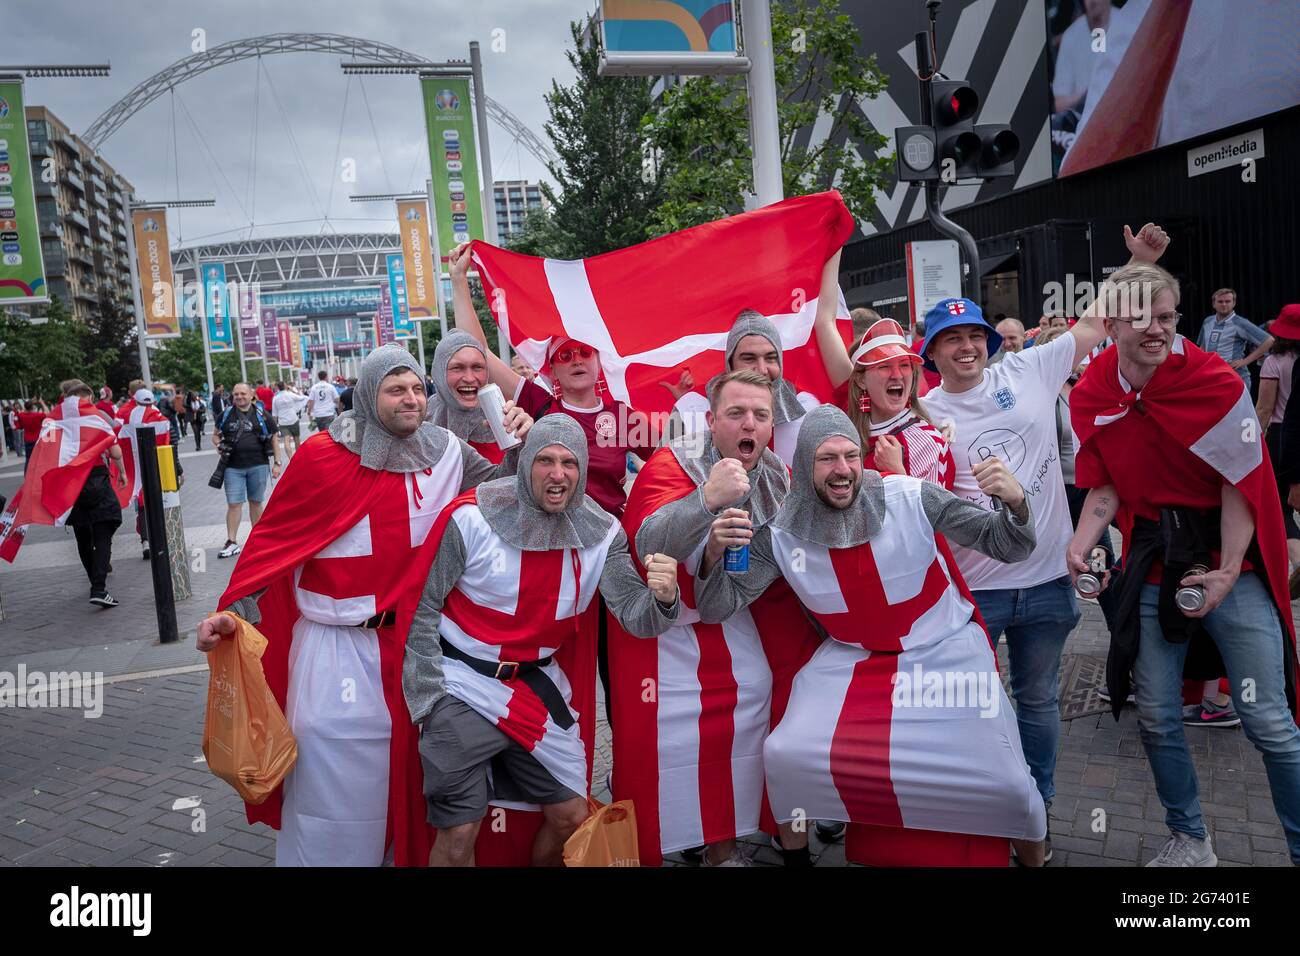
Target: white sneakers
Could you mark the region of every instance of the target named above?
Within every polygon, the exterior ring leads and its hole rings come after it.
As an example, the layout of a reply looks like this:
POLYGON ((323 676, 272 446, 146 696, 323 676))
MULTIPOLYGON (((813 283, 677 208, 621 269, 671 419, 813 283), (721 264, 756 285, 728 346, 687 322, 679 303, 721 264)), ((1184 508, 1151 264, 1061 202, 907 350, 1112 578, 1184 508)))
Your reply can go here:
POLYGON ((237 543, 229 540, 226 545, 218 553, 218 558, 229 558, 237 555, 242 551, 242 547, 237 543))
POLYGON ((1208 836, 1202 841, 1181 832, 1174 832, 1157 856, 1145 866, 1150 867, 1216 867, 1218 861, 1212 849, 1211 842, 1208 836))

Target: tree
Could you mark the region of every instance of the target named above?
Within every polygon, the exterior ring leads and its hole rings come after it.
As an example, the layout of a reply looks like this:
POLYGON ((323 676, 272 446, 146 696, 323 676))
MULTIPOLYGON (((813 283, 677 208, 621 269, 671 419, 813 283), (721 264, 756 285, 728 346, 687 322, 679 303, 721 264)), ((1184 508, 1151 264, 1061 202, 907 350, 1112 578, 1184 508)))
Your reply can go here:
POLYGON ((124 390, 130 381, 141 376, 138 348, 138 333, 133 317, 124 311, 114 299, 104 296, 87 324, 88 336, 88 355, 99 369, 99 373, 86 381, 94 387, 106 384, 117 394, 124 390))
POLYGON ((89 329, 71 316, 57 296, 52 296, 44 321, 32 322, 27 317, 0 312, 0 340, 5 346, 0 352, 0 381, 9 397, 38 396, 52 402, 59 397, 58 383, 71 378, 81 379, 92 385, 103 375, 100 362, 88 359, 89 329))
MULTIPOLYGON (((789 197, 837 187, 855 218, 868 219, 875 209, 873 190, 886 186, 893 157, 868 159, 887 141, 856 109, 860 99, 877 97, 889 82, 872 57, 858 54, 860 36, 850 17, 839 12, 839 0, 778 0, 772 4, 772 27, 784 193, 789 197), (823 113, 830 121, 828 136, 810 147, 809 131, 823 113)), ((754 192, 747 95, 743 77, 704 76, 691 78, 667 90, 657 111, 646 116, 642 131, 655 150, 665 199, 653 215, 652 235, 660 235, 736 213, 742 209, 745 195, 754 192)))
POLYGON ((582 23, 570 22, 574 47, 565 54, 578 75, 573 85, 561 86, 555 81, 545 98, 551 115, 544 127, 560 160, 547 166, 559 189, 558 195, 547 182, 540 187, 553 207, 549 223, 525 228, 530 254, 567 258, 582 258, 633 245, 647 238, 647 226, 665 193, 654 177, 643 176, 645 145, 640 123, 651 107, 650 80, 644 77, 600 77, 597 73, 599 58, 595 42, 584 44, 582 23))
MULTIPOLYGON (((198 390, 206 384, 207 376, 203 353, 204 344, 201 330, 196 327, 183 331, 178 338, 161 340, 159 347, 152 351, 150 356, 151 370, 155 380, 198 390)), ((226 353, 213 353, 212 358, 214 384, 224 384, 228 392, 241 379, 238 353, 226 353)), ((261 363, 257 359, 253 365, 260 373, 261 363)), ((259 377, 249 369, 253 378, 259 377)))

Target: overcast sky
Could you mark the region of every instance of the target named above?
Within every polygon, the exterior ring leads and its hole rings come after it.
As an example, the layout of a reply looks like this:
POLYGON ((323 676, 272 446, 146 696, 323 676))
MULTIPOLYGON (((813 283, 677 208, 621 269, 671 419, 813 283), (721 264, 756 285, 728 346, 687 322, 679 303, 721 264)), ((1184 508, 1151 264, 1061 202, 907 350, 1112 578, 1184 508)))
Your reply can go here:
MULTIPOLYGON (((263 57, 261 73, 254 58, 218 67, 187 81, 134 114, 102 145, 102 156, 132 182, 141 200, 166 199, 180 197, 216 199, 216 209, 170 212, 173 245, 243 238, 255 222, 254 236, 320 232, 323 210, 337 231, 390 231, 391 206, 348 203, 348 194, 422 190, 429 171, 418 82, 414 75, 344 77, 337 54, 293 53, 263 57), (341 182, 341 163, 346 157, 356 160, 356 183, 341 182), (252 151, 255 97, 259 115, 256 163, 252 151), (296 158, 286 131, 285 116, 303 162, 296 158)), ((278 33, 330 33, 386 43, 430 60, 467 59, 470 39, 481 42, 487 93, 545 140, 546 107, 543 98, 553 78, 568 84, 574 75, 565 57, 570 20, 582 19, 594 6, 591 0, 87 0, 0 0, 0 63, 112 63, 111 76, 93 79, 28 79, 26 103, 48 107, 79 135, 136 85, 192 53, 192 30, 204 28, 208 50, 232 41, 278 33)), ((545 166, 489 120, 495 178, 538 180, 545 166)))

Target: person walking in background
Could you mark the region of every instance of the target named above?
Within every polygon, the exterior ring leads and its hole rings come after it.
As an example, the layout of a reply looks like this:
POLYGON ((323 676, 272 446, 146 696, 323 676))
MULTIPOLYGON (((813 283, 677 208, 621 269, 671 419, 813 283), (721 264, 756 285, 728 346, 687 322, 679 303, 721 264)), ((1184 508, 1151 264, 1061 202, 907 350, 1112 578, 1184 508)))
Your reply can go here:
POLYGON ((164 411, 169 420, 173 422, 173 444, 178 446, 180 437, 185 437, 188 433, 188 421, 186 400, 182 389, 178 384, 169 399, 159 404, 167 406, 164 411))
POLYGON ((300 415, 310 401, 308 397, 300 394, 290 386, 286 386, 284 382, 276 382, 276 393, 272 401, 271 413, 283 443, 285 456, 291 456, 296 450, 301 439, 300 415))
POLYGON ((211 401, 212 415, 215 422, 229 403, 228 397, 225 392, 223 384, 217 383, 214 389, 211 401))
POLYGON ((1256 324, 1235 312, 1236 294, 1233 289, 1223 288, 1215 292, 1213 298, 1214 313, 1204 320, 1196 344, 1203 350, 1217 353, 1237 372, 1249 390, 1251 386, 1249 366, 1265 355, 1273 345, 1273 338, 1256 324), (1247 353, 1247 342, 1254 350, 1247 353))
POLYGON ((248 501, 249 519, 253 526, 260 519, 267 496, 270 479, 279 478, 282 466, 281 446, 274 422, 254 404, 253 390, 241 381, 232 390, 232 403, 214 422, 213 443, 227 458, 224 487, 227 504, 226 527, 228 532, 226 543, 218 553, 219 558, 233 557, 242 551, 237 539, 244 503, 248 501), (275 464, 268 468, 268 461, 273 455, 275 464))
POLYGON ((355 377, 347 379, 347 385, 339 395, 339 402, 340 406, 343 411, 351 411, 353 406, 353 394, 357 381, 355 377))
POLYGON ((328 379, 328 373, 323 370, 318 373, 318 381, 313 385, 308 394, 311 401, 310 413, 318 431, 325 431, 337 416, 338 393, 328 379))
POLYGON ((256 382, 255 392, 259 407, 266 413, 271 413, 274 394, 273 390, 265 384, 264 380, 258 379, 256 382))
POLYGON ((41 398, 26 401, 24 410, 16 414, 17 426, 21 429, 24 452, 24 476, 29 465, 33 447, 38 439, 42 422, 49 413, 49 408, 41 398))
POLYGON ((187 390, 186 397, 191 426, 192 425, 196 451, 202 451, 201 441, 205 429, 206 415, 206 404, 200 395, 193 390, 187 390))
POLYGON ((1282 450, 1282 435, 1297 353, 1300 349, 1300 304, 1285 305, 1268 330, 1273 343, 1261 369, 1259 392, 1256 408, 1277 481, 1286 532, 1289 569, 1289 587, 1292 598, 1300 597, 1300 528, 1297 524, 1293 507, 1288 502, 1290 483, 1283 465, 1282 450))

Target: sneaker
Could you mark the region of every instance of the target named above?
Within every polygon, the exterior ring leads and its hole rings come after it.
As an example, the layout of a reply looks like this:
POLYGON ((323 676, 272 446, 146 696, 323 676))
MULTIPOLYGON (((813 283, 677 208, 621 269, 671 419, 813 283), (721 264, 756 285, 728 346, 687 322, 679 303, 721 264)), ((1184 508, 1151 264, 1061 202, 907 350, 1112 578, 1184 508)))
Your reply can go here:
POLYGON ((738 845, 733 850, 730 856, 720 863, 711 863, 706 852, 702 855, 700 867, 750 867, 753 865, 750 860, 743 855, 738 845))
POLYGON ((829 843, 837 841, 843 837, 845 832, 846 824, 839 821, 819 821, 815 821, 815 831, 817 836, 825 843, 829 843))
POLYGON ((117 607, 120 602, 109 594, 105 593, 100 595, 92 595, 89 600, 90 603, 106 608, 117 607))
MULTIPOLYGON (((1098 691, 1098 698, 1105 703, 1111 703, 1112 699, 1109 689, 1107 685, 1103 685, 1098 691)), ((1126 704, 1136 704, 1135 693, 1131 690, 1126 698, 1126 704)))
POLYGON ((698 865, 701 865, 704 860, 704 853, 705 847, 701 845, 699 846, 684 849, 678 852, 686 862, 698 865))
POLYGON ((1174 832, 1156 857, 1145 866, 1150 867, 1216 867, 1218 861, 1212 849, 1210 838, 1198 840, 1183 832, 1174 832))
POLYGON ((149 560, 151 557, 151 553, 150 549, 146 542, 142 547, 142 560, 149 560))
POLYGON ((242 547, 236 542, 228 540, 225 545, 218 553, 218 558, 226 558, 236 556, 242 551, 242 547))
POLYGON ((1229 700, 1225 705, 1220 706, 1209 701, 1203 701, 1199 704, 1188 705, 1183 708, 1183 722, 1185 726, 1221 727, 1228 728, 1241 725, 1241 720, 1235 710, 1233 703, 1229 700))

